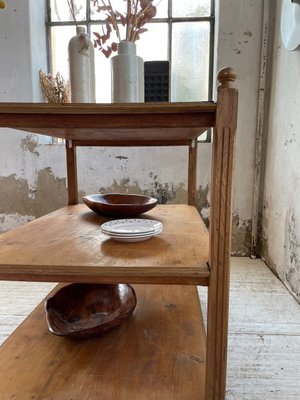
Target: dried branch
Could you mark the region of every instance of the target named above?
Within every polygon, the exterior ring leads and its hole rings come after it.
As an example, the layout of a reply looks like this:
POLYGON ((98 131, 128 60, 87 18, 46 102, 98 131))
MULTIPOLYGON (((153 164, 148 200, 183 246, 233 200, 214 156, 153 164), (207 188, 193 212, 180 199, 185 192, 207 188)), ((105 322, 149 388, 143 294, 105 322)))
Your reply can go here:
POLYGON ((147 31, 143 26, 154 18, 157 10, 156 7, 159 4, 160 0, 156 4, 156 6, 153 4, 154 0, 126 0, 126 12, 124 13, 114 9, 110 0, 93 0, 93 4, 97 13, 103 13, 106 17, 102 35, 97 32, 92 32, 95 36, 94 43, 94 47, 99 49, 108 58, 113 52, 117 50, 117 44, 114 42, 107 46, 108 39, 110 39, 111 27, 116 33, 119 42, 123 41, 122 40, 119 28, 120 22, 125 28, 125 36, 124 40, 134 42, 139 39, 141 34, 147 31), (102 5, 98 5, 100 1, 102 5))
POLYGON ((74 2, 73 0, 67 0, 68 5, 73 19, 76 25, 76 27, 78 27, 78 23, 77 23, 75 11, 74 2))

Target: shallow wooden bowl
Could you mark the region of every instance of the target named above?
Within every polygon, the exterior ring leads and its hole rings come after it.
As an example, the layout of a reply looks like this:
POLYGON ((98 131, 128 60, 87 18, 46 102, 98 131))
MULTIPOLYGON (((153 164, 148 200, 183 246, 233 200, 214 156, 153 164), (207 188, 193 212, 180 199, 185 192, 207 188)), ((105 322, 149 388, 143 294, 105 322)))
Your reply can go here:
POLYGON ((128 194, 111 193, 109 194, 94 194, 86 196, 82 198, 83 202, 92 210, 99 214, 106 216, 113 217, 132 217, 144 213, 149 210, 156 206, 158 200, 154 198, 142 195, 128 194))
POLYGON ((75 283, 64 287, 54 294, 51 298, 47 299, 45 304, 46 316, 47 321, 50 332, 56 335, 80 338, 87 338, 99 335, 125 322, 130 316, 134 310, 136 305, 136 297, 134 289, 130 285, 124 284, 79 284, 75 283))

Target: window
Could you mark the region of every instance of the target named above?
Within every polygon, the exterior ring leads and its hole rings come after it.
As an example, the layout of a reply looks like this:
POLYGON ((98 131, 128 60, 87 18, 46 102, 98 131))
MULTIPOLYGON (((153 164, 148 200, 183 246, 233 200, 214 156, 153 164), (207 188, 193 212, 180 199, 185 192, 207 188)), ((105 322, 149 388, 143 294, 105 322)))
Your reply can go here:
MULTIPOLYGON (((161 60, 168 60, 170 64, 170 101, 200 101, 211 100, 212 94, 213 51, 214 33, 214 0, 154 0, 154 4, 158 4, 156 17, 146 25, 148 32, 142 34, 140 40, 136 42, 137 46, 137 54, 146 61, 161 60)), ((69 9, 67 0, 47 0, 47 26, 49 42, 49 67, 52 73, 60 72, 65 79, 69 77, 67 57, 68 51, 68 43, 71 37, 75 35, 75 24, 69 9)), ((102 103, 110 102, 110 60, 95 48, 96 88, 96 101, 102 103)), ((104 22, 98 20, 98 14, 94 9, 91 0, 73 0, 76 7, 76 20, 80 26, 85 26, 93 41, 93 32, 101 32, 101 26, 104 22)), ((110 0, 120 11, 124 5, 124 0, 110 0)), ((210 141, 210 130, 201 135, 199 141, 210 141)))
MULTIPOLYGON (((160 60, 169 60, 171 73, 170 80, 170 91, 171 101, 198 101, 211 99, 211 86, 213 47, 214 19, 214 0, 154 0, 154 4, 158 4, 156 18, 145 26, 149 31, 143 34, 137 43, 137 52, 145 61, 160 60)), ((50 53, 49 60, 50 68, 53 73, 60 72, 64 78, 68 79, 67 49, 70 38, 75 35, 75 25, 68 7, 67 0, 47 0, 48 13, 47 20, 50 53)), ((110 61, 102 53, 95 49, 96 77, 96 94, 97 102, 110 102, 110 61)), ((97 20, 98 14, 94 9, 90 0, 75 0, 77 10, 76 18, 80 26, 85 26, 93 41, 93 32, 100 31, 102 22, 97 20)), ((123 6, 125 0, 112 0, 112 4, 123 6)))

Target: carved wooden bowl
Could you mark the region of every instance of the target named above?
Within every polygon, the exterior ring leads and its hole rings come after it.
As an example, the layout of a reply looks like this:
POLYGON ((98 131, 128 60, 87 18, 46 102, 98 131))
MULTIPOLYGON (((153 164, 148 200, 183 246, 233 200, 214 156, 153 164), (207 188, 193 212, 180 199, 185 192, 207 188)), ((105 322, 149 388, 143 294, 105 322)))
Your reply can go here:
POLYGON ((64 287, 54 294, 51 298, 47 299, 45 304, 46 316, 48 327, 51 333, 61 336, 67 336, 77 338, 87 338, 99 335, 127 321, 134 310, 136 305, 136 297, 134 289, 130 285, 124 284, 79 284, 75 283, 64 287))
POLYGON ((158 200, 154 198, 142 195, 128 194, 111 193, 109 194, 95 194, 83 197, 82 199, 85 204, 92 210, 99 214, 106 216, 113 217, 132 217, 144 213, 149 210, 156 206, 158 200))

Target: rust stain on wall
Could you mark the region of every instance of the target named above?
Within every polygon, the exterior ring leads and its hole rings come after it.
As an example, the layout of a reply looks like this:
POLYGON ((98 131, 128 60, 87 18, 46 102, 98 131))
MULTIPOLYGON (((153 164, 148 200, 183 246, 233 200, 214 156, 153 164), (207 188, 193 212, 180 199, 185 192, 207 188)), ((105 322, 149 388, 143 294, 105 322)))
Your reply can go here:
POLYGON ((236 54, 241 54, 241 50, 237 48, 233 49, 236 54))
POLYGON ((5 177, 0 177, 0 185, 1 189, 0 194, 0 214, 10 214, 17 213, 23 215, 31 215, 31 211, 28 205, 28 184, 27 180, 21 178, 17 178, 15 174, 5 177))
POLYGON ((185 203, 187 200, 187 192, 184 188, 184 184, 180 182, 177 186, 172 183, 162 183, 155 181, 152 185, 150 190, 151 196, 157 198, 160 204, 175 203, 185 203))
POLYGON ((35 217, 38 217, 53 211, 67 204, 66 179, 55 177, 50 167, 38 171, 36 186, 34 188, 30 187, 27 180, 22 178, 18 178, 15 174, 5 177, 0 177, 0 185, 1 189, 0 196, 0 214, 8 214, 31 215, 35 217))
POLYGON ((247 37, 252 38, 253 34, 251 31, 246 31, 242 34, 247 37))
POLYGON ((268 250, 268 218, 267 218, 269 206, 267 199, 264 199, 263 210, 263 217, 261 227, 261 255, 263 259, 266 259, 268 256, 269 251, 268 250))
MULTIPOLYGON (((176 185, 172 183, 164 183, 160 182, 157 175, 150 173, 149 175, 153 180, 149 187, 143 190, 137 181, 132 181, 129 177, 119 180, 121 181, 114 180, 111 186, 104 187, 100 187, 98 191, 104 193, 113 192, 139 194, 141 194, 154 197, 158 199, 160 204, 175 203, 183 204, 187 202, 187 191, 184 183, 180 183, 176 185)), ((238 256, 249 256, 251 247, 251 229, 252 227, 251 220, 244 220, 240 219, 238 213, 233 213, 232 241, 232 254, 238 256)), ((203 220, 207 227, 209 226, 209 213, 210 209, 209 194, 209 185, 204 186, 200 185, 196 193, 196 206, 203 220)))
POLYGON ((66 178, 59 178, 54 175, 50 167, 38 171, 38 175, 37 180, 36 190, 33 208, 34 210, 34 216, 40 216, 50 212, 67 204, 66 178))
POLYGON ((126 156, 119 155, 114 157, 117 159, 122 160, 128 160, 128 157, 126 156))
POLYGON ((172 184, 174 183, 163 183, 159 182, 158 177, 152 173, 150 175, 153 179, 148 188, 142 189, 139 183, 135 180, 132 181, 129 177, 124 178, 119 181, 114 180, 111 186, 105 187, 100 187, 98 192, 103 192, 107 193, 109 192, 133 194, 140 194, 154 197, 158 199, 159 204, 174 203, 183 203, 187 201, 187 193, 182 182, 177 185, 172 184))
POLYGON ((36 150, 38 146, 38 143, 35 138, 34 135, 29 135, 25 137, 27 138, 21 139, 21 148, 26 151, 28 151, 38 156, 39 156, 39 154, 37 150, 36 150))
POLYGON ((209 199, 209 187, 208 185, 204 186, 200 185, 196 193, 196 205, 199 212, 204 222, 207 227, 209 226, 209 210, 210 206, 209 199))
POLYGON ((119 181, 113 179, 113 183, 109 186, 105 187, 100 187, 99 189, 99 193, 116 193, 135 194, 141 194, 148 195, 145 190, 142 190, 140 186, 136 180, 132 181, 131 180, 130 178, 123 178, 119 181))
POLYGON ((251 248, 251 235, 252 223, 251 219, 241 219, 236 211, 233 212, 232 225, 232 255, 239 256, 250 256, 251 248))
POLYGON ((286 147, 290 145, 291 144, 296 143, 296 132, 295 132, 293 124, 289 124, 286 134, 287 138, 285 139, 284 146, 286 147))
MULTIPOLYGON (((272 258, 270 254, 268 236, 269 233, 268 228, 268 221, 266 217, 264 219, 262 239, 262 258, 275 275, 284 283, 287 288, 294 296, 300 304, 300 239, 297 233, 297 220, 293 208, 290 208, 287 212, 286 233, 286 237, 284 245, 285 262, 281 265, 277 265, 272 258)), ((268 204, 266 204, 266 208, 268 208, 268 204)))
POLYGON ((288 284, 291 290, 295 295, 299 302, 300 299, 300 238, 298 238, 297 233, 296 227, 297 223, 294 210, 291 207, 288 214, 287 229, 288 227, 288 243, 286 244, 287 248, 287 269, 285 273, 285 277, 288 284))

